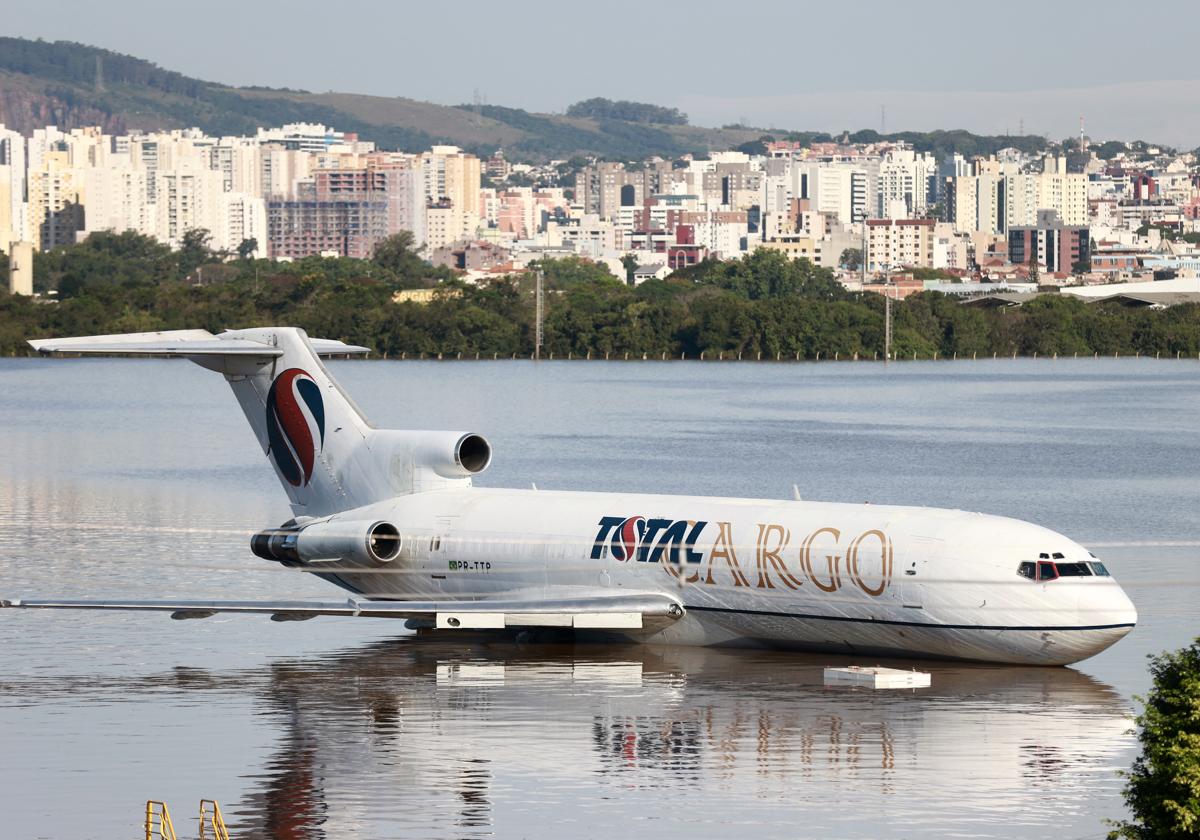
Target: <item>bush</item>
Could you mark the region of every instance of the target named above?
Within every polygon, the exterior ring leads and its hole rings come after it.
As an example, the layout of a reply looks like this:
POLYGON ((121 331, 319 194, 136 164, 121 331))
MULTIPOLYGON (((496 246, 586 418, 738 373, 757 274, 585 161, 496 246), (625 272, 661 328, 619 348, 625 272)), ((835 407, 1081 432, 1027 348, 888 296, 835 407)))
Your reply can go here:
POLYGON ((1126 838, 1145 840, 1152 838, 1200 838, 1200 638, 1190 646, 1178 651, 1153 657, 1150 666, 1153 684, 1143 712, 1137 719, 1142 752, 1127 775, 1124 795, 1134 820, 1116 824, 1109 839, 1126 838))

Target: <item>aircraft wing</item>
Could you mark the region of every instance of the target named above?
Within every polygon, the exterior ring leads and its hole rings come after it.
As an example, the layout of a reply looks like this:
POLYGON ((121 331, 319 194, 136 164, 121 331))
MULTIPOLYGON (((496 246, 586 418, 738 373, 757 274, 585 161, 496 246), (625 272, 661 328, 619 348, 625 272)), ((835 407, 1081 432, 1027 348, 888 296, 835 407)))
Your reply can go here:
POLYGON ((116 600, 13 599, 0 601, 0 609, 64 609, 150 611, 169 612, 174 619, 208 618, 218 613, 268 614, 275 621, 305 620, 322 615, 334 616, 411 619, 423 626, 441 629, 502 629, 508 627, 560 627, 582 629, 651 629, 669 624, 683 616, 685 608, 674 598, 660 593, 620 593, 545 599, 499 599, 468 601, 395 601, 350 599, 332 602, 293 601, 116 600))

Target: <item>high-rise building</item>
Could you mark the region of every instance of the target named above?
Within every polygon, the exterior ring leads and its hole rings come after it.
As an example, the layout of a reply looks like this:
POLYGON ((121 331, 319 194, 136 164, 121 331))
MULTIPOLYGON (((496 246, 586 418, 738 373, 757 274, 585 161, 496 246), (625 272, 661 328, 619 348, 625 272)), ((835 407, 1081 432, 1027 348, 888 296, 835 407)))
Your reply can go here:
POLYGON ((314 193, 306 196, 302 192, 301 197, 291 200, 273 200, 266 203, 269 257, 295 259, 317 255, 343 256, 364 259, 371 258, 376 244, 387 236, 387 200, 318 200, 314 193))
POLYGON ((84 233, 104 230, 120 232, 131 230, 150 236, 158 236, 156 209, 147 199, 147 180, 153 175, 144 169, 123 166, 110 168, 89 168, 82 172, 83 192, 86 210, 84 233))
POLYGON ((867 271, 879 271, 909 267, 933 267, 934 261, 936 220, 930 219, 892 220, 888 219, 872 219, 867 221, 867 251, 865 258, 867 271))
POLYGON ((1008 232, 1008 245, 1009 261, 1015 265, 1028 265, 1032 260, 1043 270, 1048 272, 1069 273, 1075 270, 1077 266, 1090 262, 1090 236, 1088 227, 1045 222, 1037 226, 1023 226, 1010 228, 1008 232))
POLYGON ((879 164, 876 214, 880 217, 908 218, 924 214, 935 190, 937 166, 936 159, 931 155, 919 154, 908 148, 900 148, 887 151, 879 164))
POLYGON ((439 214, 448 206, 447 232, 454 240, 475 237, 481 222, 479 199, 481 183, 481 167, 479 159, 454 146, 433 146, 431 151, 423 154, 421 159, 424 176, 425 195, 429 207, 437 206, 439 214))
MULTIPOLYGON (((157 170, 155 227, 158 239, 178 248, 188 230, 204 229, 217 236, 226 227, 220 211, 226 206, 221 173, 203 166, 183 164, 177 167, 157 170)), ((227 247, 230 243, 214 239, 213 245, 218 248, 227 247)))
POLYGON ((311 178, 311 155, 305 152, 287 149, 278 144, 268 144, 259 150, 261 196, 269 200, 281 200, 297 198, 299 184, 311 178))
POLYGON ((392 235, 403 230, 410 231, 417 245, 424 243, 427 237, 426 207, 427 203, 423 186, 424 174, 415 160, 383 155, 368 155, 362 166, 351 168, 322 169, 313 172, 313 185, 316 199, 323 201, 385 201, 387 208, 386 235, 392 235))
POLYGON ((597 215, 600 219, 607 220, 614 217, 621 206, 639 206, 640 202, 635 190, 630 190, 628 203, 622 205, 622 188, 626 186, 625 179, 626 174, 624 164, 619 162, 599 162, 583 168, 576 176, 575 200, 582 208, 584 213, 597 215))
POLYGON ((70 152, 61 149, 43 150, 38 153, 38 168, 28 173, 28 225, 36 243, 42 251, 76 242, 76 235, 84 229, 84 207, 80 200, 79 172, 70 164, 70 152))
POLYGON ((4 244, 7 249, 7 242, 30 239, 27 226, 26 181, 27 175, 25 138, 19 133, 7 129, 0 123, 0 166, 5 167, 0 175, 7 183, 8 212, 0 211, 7 220, 8 226, 0 229, 0 237, 4 237, 6 228, 10 234, 4 244))

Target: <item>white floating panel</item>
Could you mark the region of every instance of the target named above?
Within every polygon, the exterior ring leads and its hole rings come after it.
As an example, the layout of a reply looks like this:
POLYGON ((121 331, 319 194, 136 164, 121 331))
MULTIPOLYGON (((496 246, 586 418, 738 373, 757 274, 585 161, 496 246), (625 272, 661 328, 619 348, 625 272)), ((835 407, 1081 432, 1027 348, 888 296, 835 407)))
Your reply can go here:
POLYGON ((561 627, 583 629, 641 629, 643 625, 641 612, 519 613, 501 613, 466 611, 462 612, 437 612, 435 624, 437 629, 503 629, 507 627, 561 627))
POLYGON ((829 686, 856 686, 875 689, 914 688, 930 687, 931 683, 931 673, 880 667, 847 666, 849 667, 824 667, 824 685, 829 686))

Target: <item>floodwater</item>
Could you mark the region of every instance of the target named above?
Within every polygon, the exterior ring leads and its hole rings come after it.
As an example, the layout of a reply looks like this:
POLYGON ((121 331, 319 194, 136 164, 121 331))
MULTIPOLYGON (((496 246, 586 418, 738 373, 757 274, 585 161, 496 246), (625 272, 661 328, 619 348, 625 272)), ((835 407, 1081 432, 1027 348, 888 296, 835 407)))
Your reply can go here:
MULTIPOLYGON (((821 687, 823 657, 765 651, 504 642, 484 637, 416 637, 394 621, 323 618, 296 624, 242 616, 174 623, 160 614, 0 612, 0 777, 6 838, 139 838, 145 800, 166 799, 181 837, 195 836, 197 800, 219 799, 235 838, 666 837, 1102 837, 1105 819, 1124 815, 1117 772, 1136 754, 1130 718, 1148 684, 1145 655, 1185 645, 1200 632, 1196 605, 1200 573, 1200 362, 1088 359, 878 363, 343 362, 330 367, 379 426, 470 429, 490 437, 496 460, 480 484, 789 498, 795 483, 807 499, 961 507, 1034 520, 1088 544, 1109 566, 1140 609, 1140 626, 1117 646, 1072 668, 1012 668, 932 662, 929 690, 876 692, 821 687)), ((0 597, 339 598, 338 589, 250 555, 248 534, 289 518, 284 496, 221 378, 182 361, 0 360, 0 597)))

